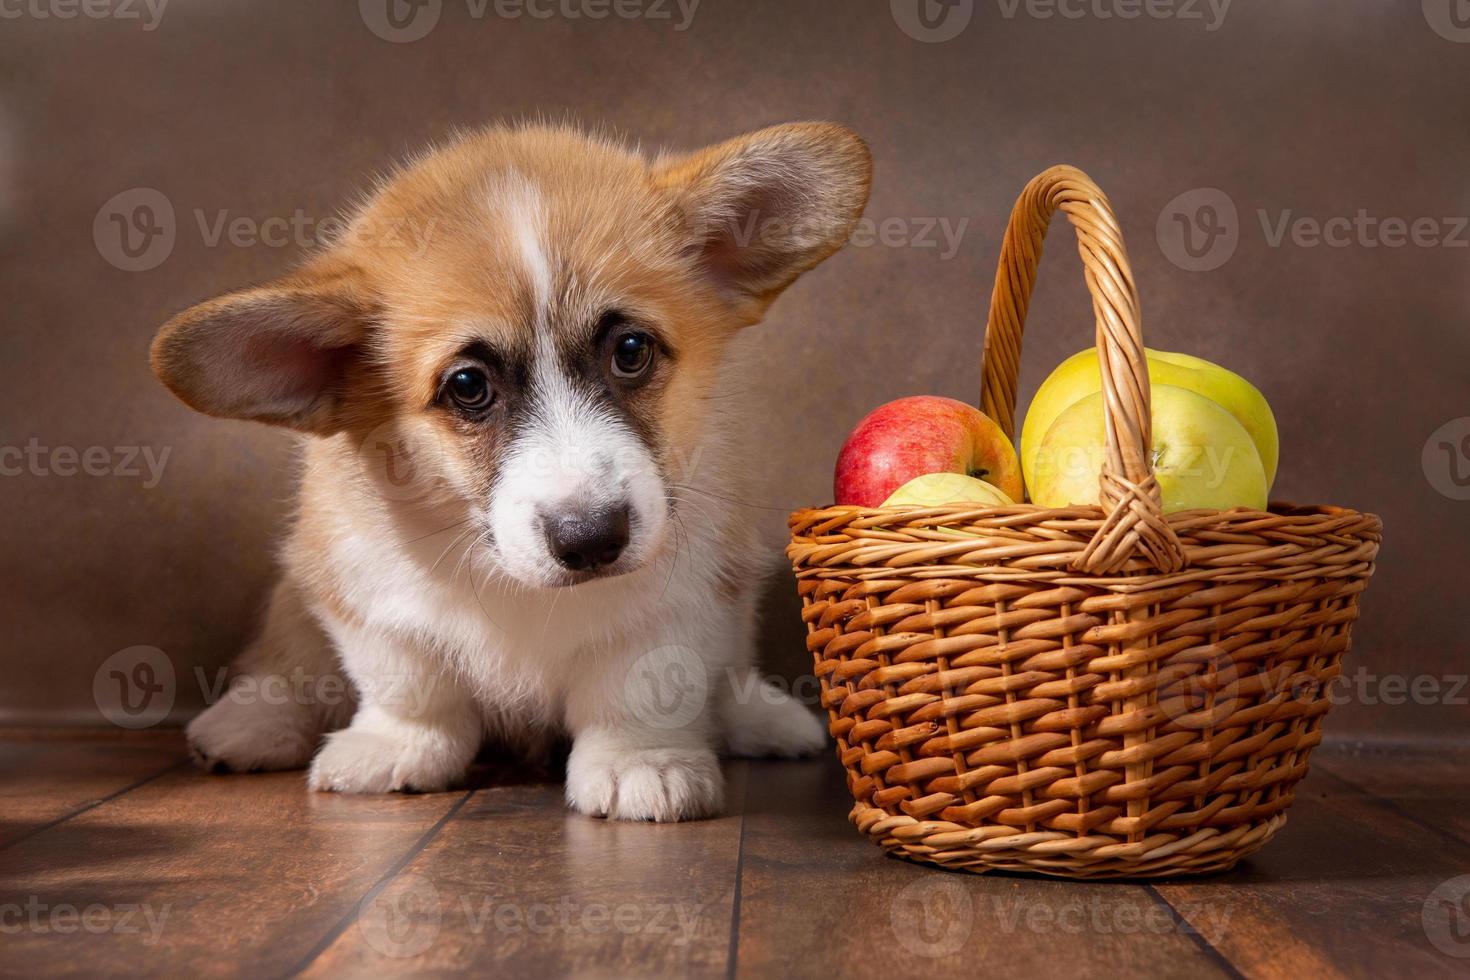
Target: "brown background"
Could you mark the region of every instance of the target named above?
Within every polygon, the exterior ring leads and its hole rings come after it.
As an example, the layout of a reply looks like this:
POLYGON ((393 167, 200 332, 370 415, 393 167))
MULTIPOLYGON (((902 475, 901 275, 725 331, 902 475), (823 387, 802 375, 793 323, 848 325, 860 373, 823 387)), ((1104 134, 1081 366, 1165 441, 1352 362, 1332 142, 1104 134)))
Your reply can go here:
MULTIPOLYGON (((1444 697, 1465 675, 1470 504, 1436 492, 1420 460, 1427 438, 1443 423, 1470 414, 1469 249, 1462 247, 1270 246, 1258 216, 1445 218, 1470 213, 1466 163, 1470 158, 1470 47, 1437 34, 1416 0, 1241 0, 1213 32, 1201 20, 1103 17, 1041 18, 997 0, 976 0, 972 22, 956 40, 925 44, 906 35, 883 0, 703 0, 687 31, 666 20, 471 17, 465 0, 444 0, 440 24, 417 43, 387 43, 368 30, 355 2, 172 0, 154 31, 134 20, 25 17, 4 22, 0 154, 4 329, 0 365, 0 446, 171 448, 161 484, 120 476, 0 476, 0 723, 102 723, 92 699, 93 672, 114 651, 141 643, 164 649, 180 673, 180 716, 201 702, 191 668, 226 663, 249 631, 272 574, 271 542, 287 512, 292 480, 289 438, 267 429, 194 417, 157 387, 145 364, 153 329, 184 305, 285 271, 300 248, 208 243, 196 218, 331 217, 388 162, 457 127, 543 115, 604 125, 651 146, 689 147, 790 118, 832 118, 852 125, 871 142, 878 170, 869 216, 912 238, 930 218, 968 223, 956 255, 915 242, 849 248, 792 290, 761 329, 768 355, 765 490, 753 511, 778 554, 786 508, 829 499, 830 462, 850 425, 876 403, 914 392, 977 399, 980 333, 1004 217, 1026 179, 1052 162, 1076 162, 1107 187, 1130 237, 1151 345, 1215 358, 1253 378, 1275 405, 1284 438, 1279 498, 1371 508, 1387 521, 1386 544, 1349 667, 1443 685, 1425 704, 1383 705, 1377 681, 1336 712, 1333 731, 1357 736, 1460 735, 1470 714, 1464 697, 1444 697), (1217 271, 1187 272, 1167 259, 1154 228, 1168 202, 1194 188, 1221 188, 1239 208, 1239 250, 1217 271), (162 191, 176 211, 176 245, 161 266, 141 273, 116 269, 93 240, 94 218, 113 195, 138 187, 162 191)), ((1055 234, 1030 323, 1022 401, 1058 359, 1090 343, 1091 318, 1071 242, 1055 234)), ((771 584, 765 656, 790 674, 805 663, 788 575, 771 584)))

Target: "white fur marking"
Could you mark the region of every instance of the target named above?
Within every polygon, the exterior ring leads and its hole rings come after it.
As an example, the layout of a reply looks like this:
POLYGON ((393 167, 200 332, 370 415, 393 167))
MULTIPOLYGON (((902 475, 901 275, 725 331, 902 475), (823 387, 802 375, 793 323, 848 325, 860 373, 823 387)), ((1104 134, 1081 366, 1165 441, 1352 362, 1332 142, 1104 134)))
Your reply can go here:
POLYGON ((502 208, 511 225, 522 263, 532 286, 538 331, 544 329, 551 301, 552 282, 551 265, 542 243, 544 231, 542 219, 544 208, 540 193, 535 186, 523 178, 517 176, 500 190, 494 203, 502 208))

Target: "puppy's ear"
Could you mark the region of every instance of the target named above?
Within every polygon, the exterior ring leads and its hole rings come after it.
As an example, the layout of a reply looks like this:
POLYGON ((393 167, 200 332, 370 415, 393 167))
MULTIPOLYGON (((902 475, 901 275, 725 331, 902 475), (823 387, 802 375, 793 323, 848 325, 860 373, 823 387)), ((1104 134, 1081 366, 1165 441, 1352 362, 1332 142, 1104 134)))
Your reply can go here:
POLYGON ((799 276, 832 254, 844 244, 866 205, 871 179, 871 156, 863 140, 845 127, 827 123, 796 123, 766 129, 685 156, 657 161, 652 169, 656 184, 674 195, 682 220, 687 249, 694 253, 718 289, 750 323, 757 321, 772 301, 799 276))
POLYGON ((370 325, 378 309, 358 270, 326 258, 310 264, 295 275, 268 285, 228 294, 185 311, 166 323, 154 340, 151 351, 152 368, 164 385, 189 406, 207 415, 254 420, 323 435, 338 431, 343 423, 343 398, 362 367, 370 325))

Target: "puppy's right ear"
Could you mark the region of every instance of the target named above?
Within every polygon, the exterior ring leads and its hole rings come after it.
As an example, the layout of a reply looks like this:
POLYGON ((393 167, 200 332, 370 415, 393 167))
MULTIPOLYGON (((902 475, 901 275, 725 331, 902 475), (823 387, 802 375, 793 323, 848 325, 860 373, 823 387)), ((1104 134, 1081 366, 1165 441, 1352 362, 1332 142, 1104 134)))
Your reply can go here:
POLYGON ((164 385, 191 408, 211 416, 254 420, 326 436, 343 427, 343 402, 351 382, 364 365, 368 335, 378 309, 359 270, 324 259, 305 266, 298 274, 265 286, 228 294, 185 311, 166 323, 152 343, 151 367, 164 385))

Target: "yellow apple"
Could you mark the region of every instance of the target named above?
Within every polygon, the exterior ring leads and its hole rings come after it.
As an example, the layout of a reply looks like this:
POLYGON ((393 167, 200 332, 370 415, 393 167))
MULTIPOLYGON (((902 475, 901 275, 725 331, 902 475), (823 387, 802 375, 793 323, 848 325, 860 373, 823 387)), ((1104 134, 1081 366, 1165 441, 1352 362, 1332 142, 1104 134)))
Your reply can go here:
MULTIPOLYGON (((1153 388, 1152 456, 1165 513, 1197 509, 1226 510, 1237 507, 1265 510, 1268 490, 1265 469, 1251 436, 1236 418, 1214 401, 1196 392, 1175 386, 1156 384, 1153 388)), ((1060 413, 1037 447, 1030 485, 1032 503, 1051 508, 1098 503, 1099 475, 1106 455, 1103 395, 1100 391, 1084 397, 1060 413)))
POLYGON ((1010 506, 1015 502, 1004 492, 992 484, 964 474, 947 472, 925 474, 908 481, 885 500, 882 506, 943 506, 953 504, 976 504, 988 507, 1010 506))
MULTIPOLYGON (((1193 391, 1216 402, 1234 416, 1250 435, 1259 453, 1265 471, 1268 494, 1277 472, 1279 445, 1277 426, 1271 408, 1260 391, 1244 378, 1212 362, 1188 355, 1146 349, 1150 379, 1153 386, 1170 385, 1193 391)), ((1032 482, 1036 456, 1043 439, 1061 413, 1084 396, 1101 390, 1101 378, 1096 348, 1089 348, 1063 361, 1044 382, 1032 402, 1023 425, 1020 443, 1020 458, 1028 483, 1032 482)))

